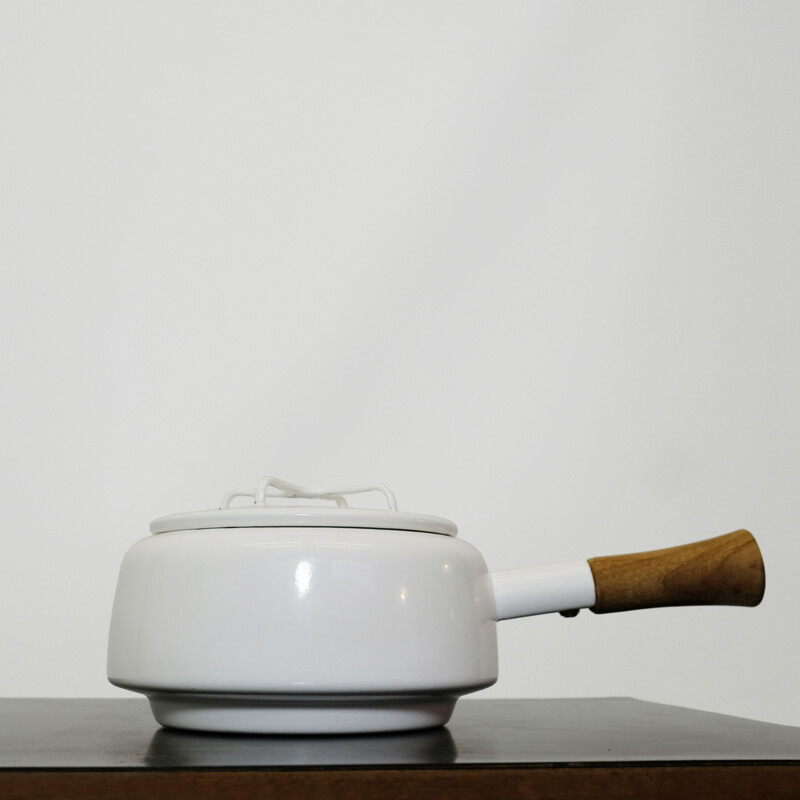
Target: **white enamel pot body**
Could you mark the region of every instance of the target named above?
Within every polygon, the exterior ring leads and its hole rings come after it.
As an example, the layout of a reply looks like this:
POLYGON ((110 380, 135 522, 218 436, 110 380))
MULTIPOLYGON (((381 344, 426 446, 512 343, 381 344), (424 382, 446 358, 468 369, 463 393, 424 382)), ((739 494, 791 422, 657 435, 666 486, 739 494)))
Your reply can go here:
POLYGON ((447 520, 395 511, 393 496, 384 488, 391 508, 384 512, 347 508, 342 492, 314 492, 276 479, 265 479, 251 495, 254 505, 229 508, 231 497, 244 492, 228 493, 222 509, 160 518, 150 526, 154 534, 135 543, 123 559, 113 608, 108 651, 108 677, 113 684, 147 695, 157 720, 164 725, 191 729, 269 733, 340 733, 411 729, 445 724, 458 697, 493 684, 498 674, 496 627, 498 619, 595 606, 597 589, 590 564, 585 560, 491 574, 478 549, 457 538, 455 525, 447 520), (335 499, 337 507, 269 506, 267 500, 277 493, 285 497, 335 499))
POLYGON ((450 691, 459 693, 487 686, 497 678, 494 604, 484 560, 473 546, 450 537, 405 531, 287 527, 181 531, 141 540, 127 553, 119 582, 109 669, 114 681, 134 687, 155 686, 204 692, 333 694, 450 691))

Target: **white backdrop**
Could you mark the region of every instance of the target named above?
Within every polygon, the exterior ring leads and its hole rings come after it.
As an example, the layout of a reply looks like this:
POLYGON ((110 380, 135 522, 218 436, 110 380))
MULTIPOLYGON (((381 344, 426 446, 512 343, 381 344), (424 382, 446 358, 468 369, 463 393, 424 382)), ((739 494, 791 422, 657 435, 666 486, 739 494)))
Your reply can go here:
POLYGON ((792 2, 585 2, 260 3, 254 2, 7 2, 0 6, 0 201, 3 557, 0 561, 0 695, 110 696, 123 694, 105 682, 105 643, 116 574, 123 552, 161 514, 214 506, 225 491, 271 473, 309 484, 387 483, 404 508, 451 517, 493 568, 662 547, 748 527, 758 536, 767 566, 767 597, 758 609, 705 608, 517 620, 500 625, 501 679, 485 696, 633 696, 800 726, 800 639, 796 622, 800 456, 799 306, 800 6, 792 2))

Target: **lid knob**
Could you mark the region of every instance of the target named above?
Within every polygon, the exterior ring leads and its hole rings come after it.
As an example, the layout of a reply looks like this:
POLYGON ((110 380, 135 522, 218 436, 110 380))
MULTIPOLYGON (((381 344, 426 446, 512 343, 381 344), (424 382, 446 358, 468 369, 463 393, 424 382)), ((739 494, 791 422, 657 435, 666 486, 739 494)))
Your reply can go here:
POLYGON ((234 489, 226 493, 220 502, 220 509, 227 509, 236 497, 252 497, 254 505, 265 506, 268 498, 294 498, 332 500, 340 507, 349 507, 344 495, 350 495, 376 491, 381 493, 386 500, 389 510, 397 511, 397 503, 393 492, 385 486, 380 484, 375 484, 333 489, 318 490, 294 484, 274 476, 265 476, 259 482, 256 488, 252 490, 244 489, 234 489))

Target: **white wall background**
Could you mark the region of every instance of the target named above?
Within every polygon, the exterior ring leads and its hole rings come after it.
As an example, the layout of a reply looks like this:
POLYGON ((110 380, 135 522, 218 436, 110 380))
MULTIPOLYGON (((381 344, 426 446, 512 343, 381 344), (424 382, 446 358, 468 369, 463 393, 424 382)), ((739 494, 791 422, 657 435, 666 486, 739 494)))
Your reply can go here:
POLYGON ((559 616, 502 623, 500 681, 486 696, 633 696, 800 726, 800 636, 796 622, 800 459, 800 247, 800 6, 792 2, 585 2, 260 3, 254 2, 7 2, 0 6, 0 298, 2 557, 0 561, 0 694, 109 696, 123 694, 105 682, 105 645, 116 574, 123 552, 161 514, 214 506, 225 490, 273 473, 311 484, 383 481, 394 488, 403 508, 452 517, 493 567, 664 547, 749 526, 759 538, 768 571, 767 597, 759 609, 679 609, 564 620, 559 616))

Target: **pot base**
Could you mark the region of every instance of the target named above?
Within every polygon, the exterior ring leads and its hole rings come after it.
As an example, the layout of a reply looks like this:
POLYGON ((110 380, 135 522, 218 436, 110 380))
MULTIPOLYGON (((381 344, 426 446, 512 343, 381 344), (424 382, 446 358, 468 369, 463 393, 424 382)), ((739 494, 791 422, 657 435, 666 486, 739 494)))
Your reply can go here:
POLYGON ((267 734, 349 734, 400 731, 434 727, 445 725, 451 717, 457 697, 445 695, 274 695, 221 694, 182 692, 161 692, 148 695, 152 712, 157 722, 166 727, 216 732, 267 734))

